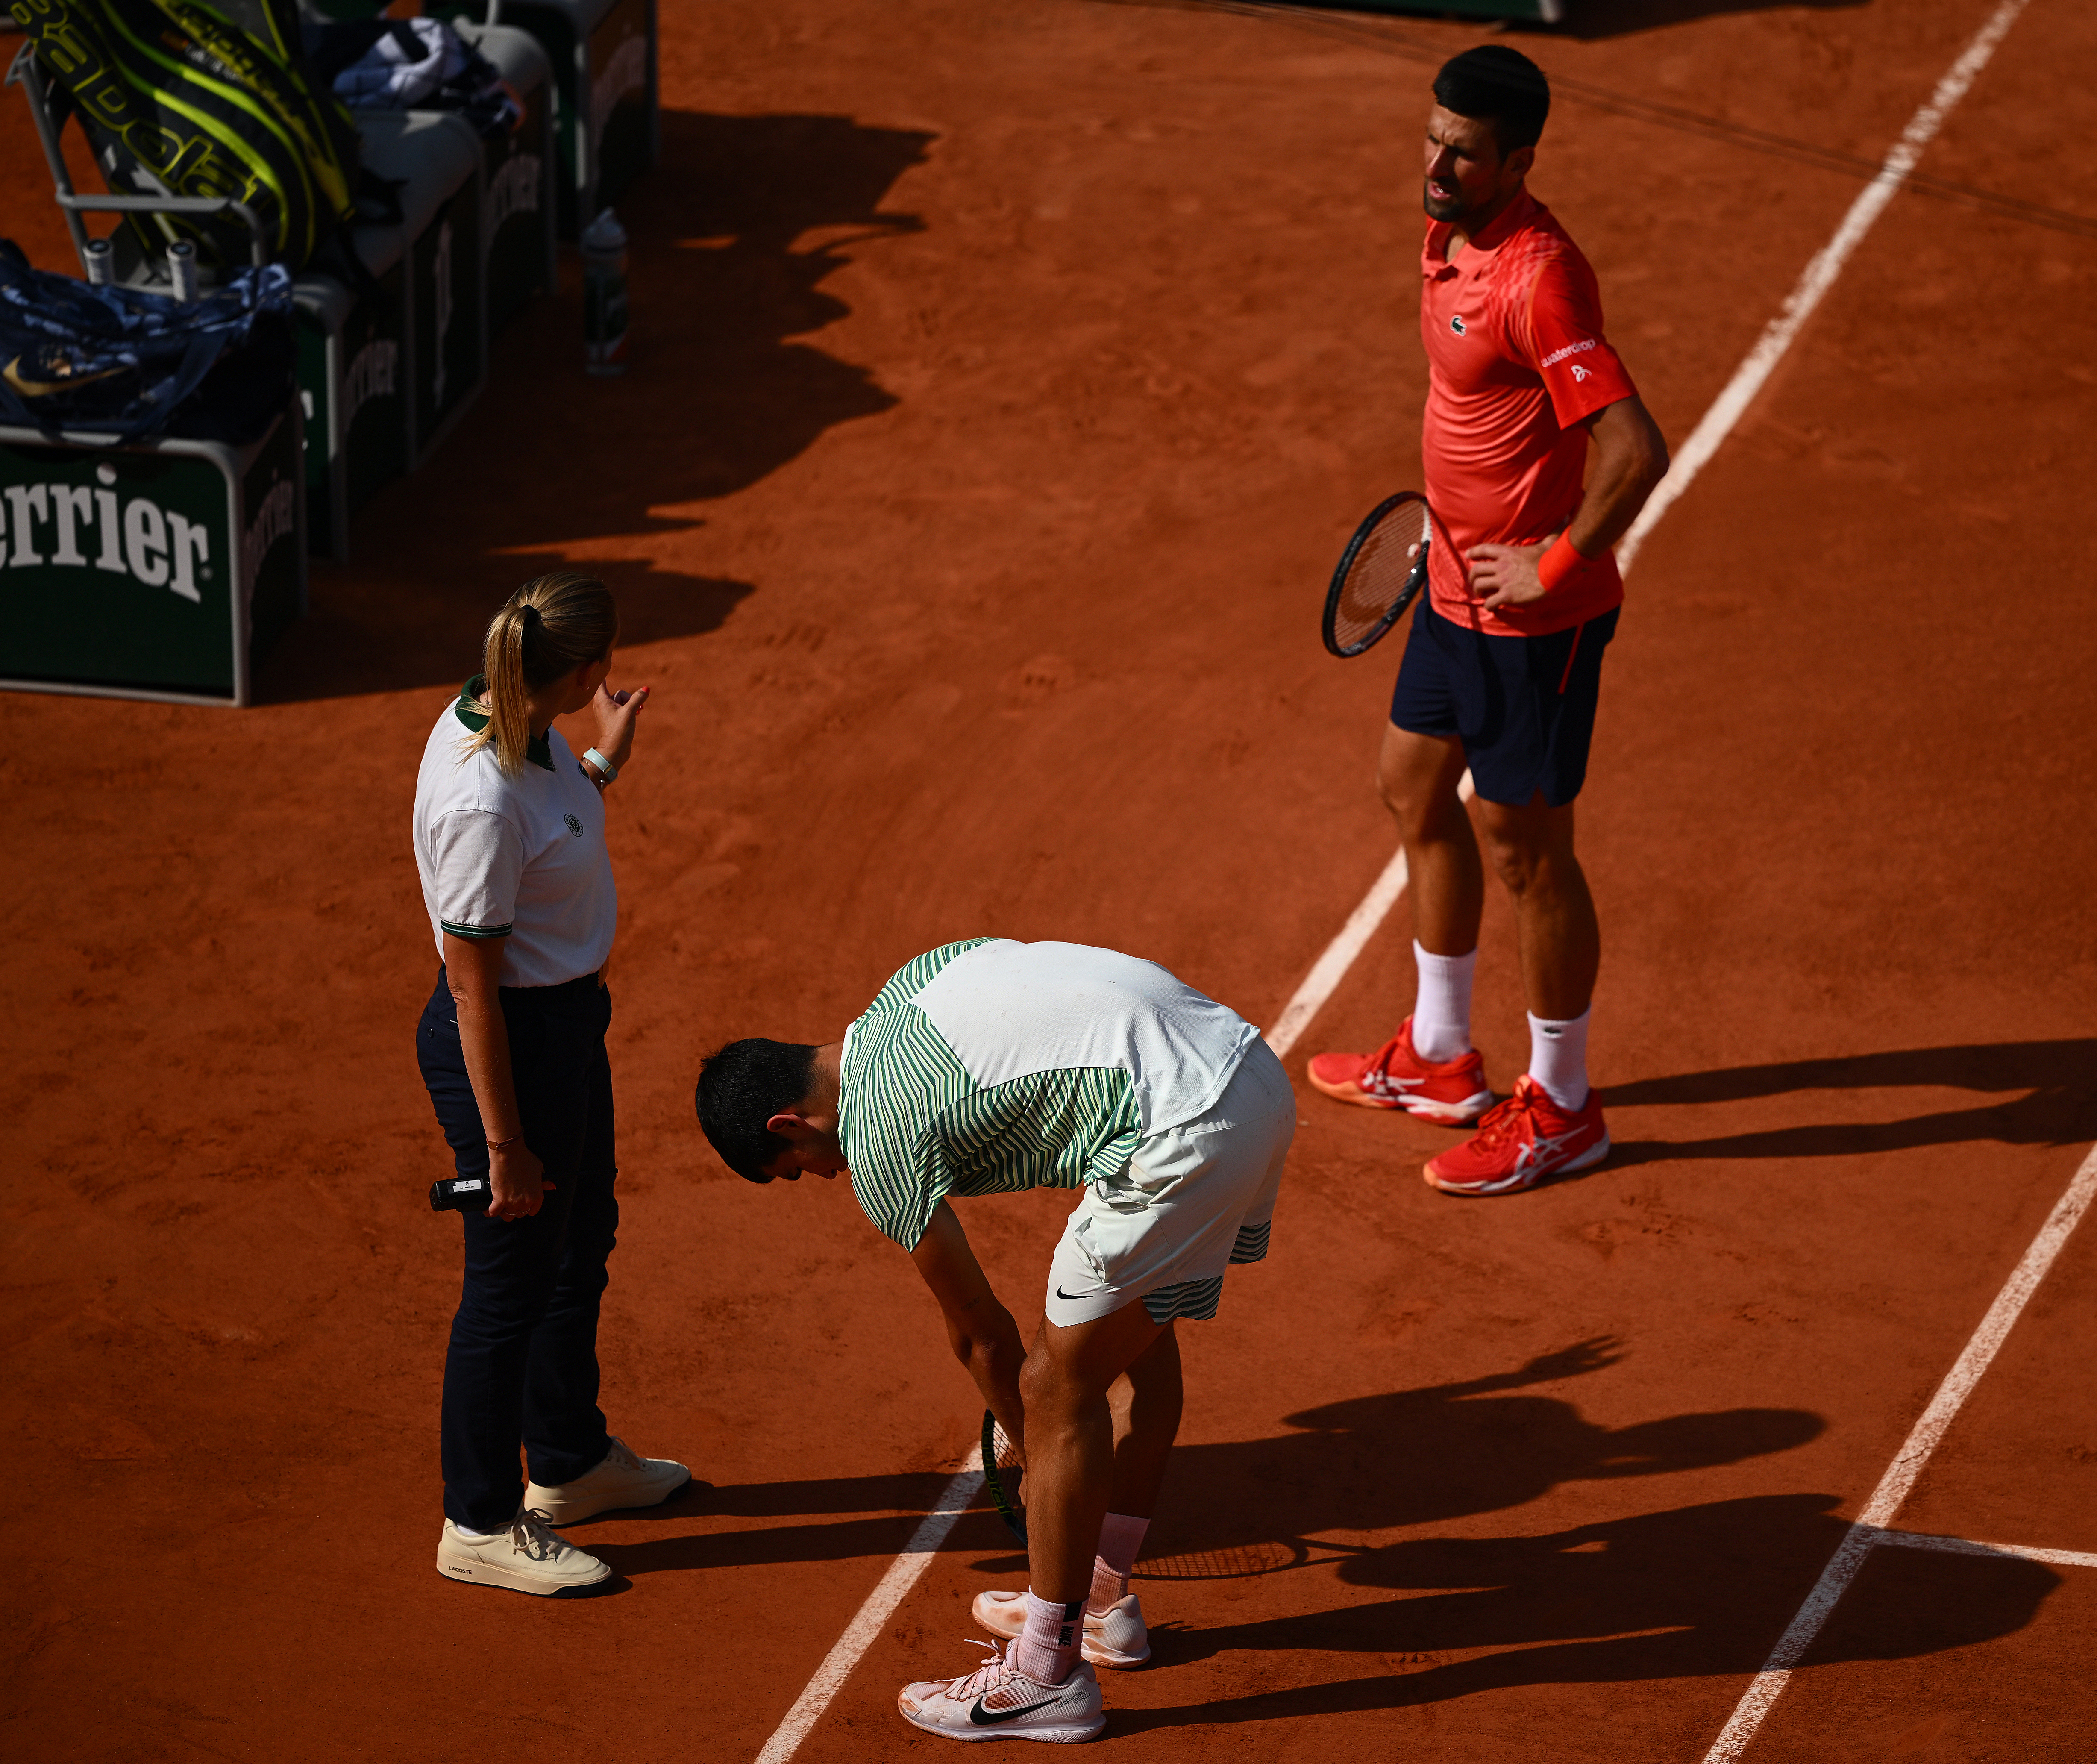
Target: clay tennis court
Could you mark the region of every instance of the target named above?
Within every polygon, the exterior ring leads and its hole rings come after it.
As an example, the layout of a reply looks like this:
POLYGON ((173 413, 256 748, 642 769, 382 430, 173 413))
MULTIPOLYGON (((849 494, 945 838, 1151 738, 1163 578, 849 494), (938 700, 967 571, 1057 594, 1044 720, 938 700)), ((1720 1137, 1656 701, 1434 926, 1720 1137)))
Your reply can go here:
MULTIPOLYGON (((981 1407, 916 1276, 837 1184, 753 1188, 718 1165, 691 1120, 698 1058, 736 1034, 827 1039, 916 952, 983 932, 1127 948, 1271 1026, 1391 856, 1371 773, 1397 650, 1333 662, 1315 630, 1325 572, 1359 515, 1419 475, 1418 133, 1434 65, 1484 33, 1455 22, 1098 0, 724 0, 663 8, 663 162, 627 200, 637 326, 627 379, 584 378, 575 282, 503 336, 490 387, 431 468, 379 495, 242 712, 6 694, 10 1555, 4 1747, 20 1760, 757 1758, 969 1455, 981 1407), (446 1161, 410 1052, 433 956, 407 836, 416 757, 493 606, 528 576, 571 563, 601 571, 622 601, 619 683, 657 689, 610 825, 624 916, 613 965, 624 1221, 602 1337, 611 1425, 707 1485, 574 1533, 619 1577, 588 1601, 494 1597, 440 1578, 436 1417, 459 1229, 423 1199, 446 1161)), ((1132 1759, 1703 1760, 1711 1751, 2052 1216, 2052 1258, 1883 1525, 1905 1535, 1872 1548, 1734 1755, 1750 1760, 2088 1760, 2097 1723, 2097 1226, 2058 1227, 2097 1131, 2091 609, 2097 14, 2076 0, 2029 0, 1942 127, 1742 416, 1639 550, 1609 668, 1580 834, 1607 940, 1593 1046, 1618 1149, 1597 1172, 1492 1203, 1451 1202, 1418 1180, 1447 1131, 1309 1093, 1267 1263, 1232 1273, 1218 1320, 1187 1328, 1188 1416, 1140 1581, 1157 1657, 1108 1681, 1106 1746, 1132 1759)), ((1569 28, 1509 34, 1560 85, 1533 185, 1594 260, 1617 344, 1679 452, 1997 0, 1574 0, 1569 28)), ((1024 1567, 981 1504, 955 1525, 790 1752, 807 1764, 938 1754, 893 1713, 904 1679, 970 1666, 969 1600, 1024 1567)), ((1412 996, 1403 906, 1305 1026, 1287 1058, 1382 1041, 1412 996)), ((1027 1331, 1066 1195, 970 1206, 970 1236, 1027 1331)), ((1521 1068, 1523 1018, 1505 899, 1491 896, 1478 978, 1479 1043, 1500 1083, 1521 1068)), ((5 94, 2 221, 46 268, 68 263, 16 94, 5 94)))

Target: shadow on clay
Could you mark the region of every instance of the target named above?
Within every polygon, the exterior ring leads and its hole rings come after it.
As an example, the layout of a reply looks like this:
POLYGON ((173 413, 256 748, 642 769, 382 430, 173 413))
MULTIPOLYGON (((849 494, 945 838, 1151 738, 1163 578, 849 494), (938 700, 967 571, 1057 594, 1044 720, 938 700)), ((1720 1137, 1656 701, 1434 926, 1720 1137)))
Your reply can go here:
POLYGON ((1512 21, 1509 32, 1596 41, 1687 24, 1709 18, 1780 10, 1792 11, 1854 10, 1869 4, 1871 0, 1578 0, 1565 8, 1566 17, 1554 27, 1512 21))
POLYGON ((622 644, 629 646, 715 631, 755 584, 658 567, 655 536, 677 537, 706 524, 698 506, 733 496, 791 463, 835 426, 884 413, 899 402, 872 372, 799 340, 849 316, 851 309, 822 285, 855 260, 847 247, 922 230, 917 216, 882 208, 893 185, 925 157, 934 135, 821 115, 718 116, 664 112, 662 163, 619 204, 629 234, 634 326, 629 372, 617 380, 591 380, 582 373, 580 285, 567 260, 559 296, 536 302, 493 347, 488 388, 424 469, 383 489, 354 520, 351 567, 313 566, 310 615, 287 633, 260 675, 264 697, 280 703, 420 686, 451 688, 475 668, 487 618, 525 580, 571 567, 599 574, 619 596, 622 644))
POLYGON ((1604 1100, 1613 1117, 1631 1109, 1719 1105, 1818 1091, 1928 1088, 1975 1091, 2006 1099, 1879 1121, 1810 1122, 1692 1140, 1618 1139, 1602 1170, 1666 1160, 1862 1156, 1932 1145, 1976 1142, 2062 1146, 2088 1141, 2097 1093, 2097 1040, 2077 1039, 1924 1048, 1726 1069, 1607 1086, 1604 1100))
MULTIPOLYGON (((1836 1495, 1793 1493, 1704 1504, 1538 1535, 1405 1540, 1348 1556, 1337 1570, 1342 1583, 1397 1595, 1326 1611, 1197 1630, 1153 1630, 1154 1661, 1165 1666, 1232 1652, 1329 1652, 1377 1661, 1372 1674, 1177 1709, 1113 1713, 1114 1733, 1188 1724, 1228 1724, 1413 1706, 1520 1686, 1753 1675, 1848 1530, 1836 1495)), ((1884 1548, 1876 1551, 1805 1663, 1909 1658, 1971 1645, 2024 1628, 2062 1577, 2044 1565, 2014 1557, 1979 1557, 1884 1548)))
MULTIPOLYGON (((1468 1381, 1347 1400, 1285 1417, 1289 1432, 1270 1439, 1180 1447, 1173 1455, 1163 1512, 1147 1550, 1149 1561, 1201 1554, 1240 1562, 1263 1552, 1283 1560, 1342 1547, 1310 1542, 1325 1532, 1359 1533, 1434 1523, 1526 1504, 1564 1482, 1663 1475, 1725 1464, 1803 1445, 1823 1429, 1819 1417, 1800 1410, 1747 1409, 1675 1416, 1616 1429, 1588 1421, 1562 1399, 1517 1391, 1604 1368, 1622 1358, 1619 1343, 1601 1337, 1534 1359, 1518 1369, 1468 1381), (1277 1532, 1276 1514, 1287 1514, 1288 1532, 1277 1532)), ((606 1558, 624 1574, 894 1555, 946 1484, 946 1475, 934 1473, 712 1489, 693 1498, 695 1508, 760 1517, 852 1514, 847 1520, 717 1532, 615 1547, 606 1558)), ((987 1512, 965 1521, 955 1542, 961 1548, 1009 1544, 999 1523, 987 1512)), ((998 1573, 1019 1561, 999 1556, 975 1565, 998 1573)))

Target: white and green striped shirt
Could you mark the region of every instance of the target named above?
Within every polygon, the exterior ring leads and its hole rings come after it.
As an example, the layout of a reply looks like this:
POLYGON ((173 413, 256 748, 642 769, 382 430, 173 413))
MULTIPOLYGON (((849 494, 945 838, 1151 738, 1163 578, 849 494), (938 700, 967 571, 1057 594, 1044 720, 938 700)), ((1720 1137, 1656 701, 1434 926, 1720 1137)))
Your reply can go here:
POLYGON ((917 958, 894 975, 846 1033, 838 1131, 858 1202, 880 1231, 906 1250, 916 1247, 939 1200, 1048 1187, 1075 1188, 1122 1171, 1141 1139, 1202 1114, 1221 1094, 1257 1030, 1150 962, 1085 945, 980 939, 946 945, 917 958))

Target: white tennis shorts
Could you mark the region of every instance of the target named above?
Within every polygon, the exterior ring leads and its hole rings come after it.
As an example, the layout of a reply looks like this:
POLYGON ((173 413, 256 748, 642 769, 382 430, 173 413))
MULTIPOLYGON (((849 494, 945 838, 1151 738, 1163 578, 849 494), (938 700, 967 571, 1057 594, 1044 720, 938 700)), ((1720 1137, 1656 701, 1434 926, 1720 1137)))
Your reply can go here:
POLYGON ((1267 1254, 1276 1199, 1296 1118, 1294 1092, 1283 1066, 1263 1040, 1250 1044, 1216 1105, 1203 1115, 1140 1141, 1127 1167, 1116 1177, 1088 1184, 1052 1257, 1044 1310, 1050 1322, 1066 1327, 1106 1316, 1140 1297, 1154 1323, 1213 1318, 1228 1265, 1262 1260, 1267 1254))

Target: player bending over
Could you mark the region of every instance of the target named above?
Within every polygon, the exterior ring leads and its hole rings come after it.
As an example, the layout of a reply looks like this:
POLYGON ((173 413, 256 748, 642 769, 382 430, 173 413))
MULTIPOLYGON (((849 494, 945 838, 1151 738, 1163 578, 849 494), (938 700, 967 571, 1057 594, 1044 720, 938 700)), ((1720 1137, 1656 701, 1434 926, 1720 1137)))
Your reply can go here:
POLYGON ((1214 1317, 1228 1265, 1262 1259, 1296 1113, 1288 1077, 1254 1027, 1151 962, 1085 945, 976 939, 930 951, 895 974, 839 1040, 817 1046, 740 1040, 705 1061, 696 1090, 700 1124, 725 1163, 753 1182, 848 1172, 857 1202, 880 1230, 909 1254, 944 1315, 949 1340, 1009 1437, 1025 1447, 1030 1585, 1026 1593, 986 1592, 974 1602, 974 1618, 1012 1643, 973 1674, 904 1686, 898 1707, 916 1727, 963 1740, 1004 1736, 1057 1742, 1088 1740, 1105 1726, 1094 1665, 1136 1666, 1149 1657, 1143 1613, 1127 1586, 1180 1421, 1182 1382, 1174 1322, 1214 1317), (1085 1188, 1049 1262, 1043 1322, 1030 1353, 986 1279, 949 1200, 1048 1187, 1085 1188), (1117 1441, 1107 1394, 1124 1377, 1131 1387, 1126 1433, 1117 1441))
POLYGON ((1418 600, 1380 754, 1379 785, 1397 820, 1407 861, 1419 983, 1413 1013, 1377 1053, 1317 1055, 1307 1072, 1315 1088, 1341 1100, 1460 1125, 1482 1119, 1475 1137, 1425 1167, 1429 1184, 1456 1194, 1501 1194, 1600 1161, 1610 1143, 1585 1059, 1600 942, 1594 904, 1574 847, 1574 802, 1584 781, 1604 649, 1614 634, 1623 589, 1610 547, 1627 531, 1666 467, 1666 447, 1604 334, 1594 273, 1556 219, 1525 189, 1550 100, 1543 73, 1515 50, 1492 45, 1460 54, 1438 71, 1426 132, 1421 326, 1429 374, 1422 446, 1425 491, 1443 535, 1429 549, 1429 592, 1418 600), (1480 847, 1458 793, 1468 766, 1488 855, 1513 898, 1531 1035, 1530 1070, 1496 1108, 1470 1033, 1471 987, 1483 903, 1480 847))

